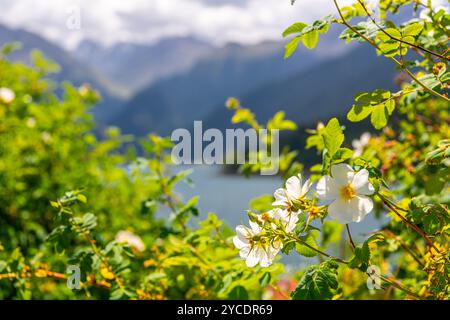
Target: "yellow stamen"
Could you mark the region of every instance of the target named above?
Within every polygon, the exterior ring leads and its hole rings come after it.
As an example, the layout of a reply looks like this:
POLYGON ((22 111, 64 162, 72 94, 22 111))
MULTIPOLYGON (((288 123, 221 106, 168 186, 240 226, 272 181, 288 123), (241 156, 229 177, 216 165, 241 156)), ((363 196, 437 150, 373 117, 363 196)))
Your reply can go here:
POLYGON ((351 184, 349 184, 341 189, 341 197, 347 201, 353 199, 356 195, 356 193, 354 189, 351 184))
POLYGON ((261 217, 263 221, 269 221, 270 217, 270 214, 266 212, 264 213, 263 213, 261 217))
POLYGON ((316 206, 312 206, 309 211, 309 213, 311 217, 315 217, 319 215, 320 211, 320 209, 316 206))

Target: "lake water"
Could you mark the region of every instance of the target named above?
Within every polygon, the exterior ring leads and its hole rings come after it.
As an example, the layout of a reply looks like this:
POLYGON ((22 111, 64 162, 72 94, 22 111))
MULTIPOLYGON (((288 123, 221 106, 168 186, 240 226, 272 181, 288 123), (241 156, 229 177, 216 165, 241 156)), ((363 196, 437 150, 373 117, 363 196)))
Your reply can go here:
MULTIPOLYGON (((192 169, 193 173, 189 175, 195 186, 190 187, 180 182, 176 190, 186 200, 196 195, 200 195, 198 207, 201 213, 199 219, 205 218, 209 212, 213 212, 233 228, 239 224, 248 224, 248 220, 246 211, 249 207, 250 200, 264 194, 273 194, 274 190, 282 186, 282 179, 278 176, 253 176, 249 178, 239 175, 232 175, 223 173, 220 166, 210 166, 199 165, 195 166, 187 166, 177 167, 176 170, 181 170, 192 169)), ((364 240, 368 234, 378 229, 389 220, 386 216, 380 220, 375 219, 374 214, 370 214, 360 223, 351 223, 350 228, 355 242, 364 240)), ((283 257, 283 262, 293 265, 316 263, 316 258, 309 259, 301 257, 294 253, 287 257, 283 257)))

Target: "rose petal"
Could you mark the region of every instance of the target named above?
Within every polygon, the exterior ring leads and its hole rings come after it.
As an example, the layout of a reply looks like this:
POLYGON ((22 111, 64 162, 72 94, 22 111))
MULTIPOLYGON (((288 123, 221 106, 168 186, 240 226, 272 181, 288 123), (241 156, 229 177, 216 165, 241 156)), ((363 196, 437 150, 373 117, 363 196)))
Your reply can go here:
POLYGON ((369 178, 369 174, 368 170, 364 169, 362 169, 355 174, 353 180, 352 185, 355 190, 358 194, 367 195, 372 195, 375 191, 375 190, 372 184, 370 183, 369 178))
POLYGON ((356 222, 361 222, 365 217, 365 216, 373 210, 373 203, 372 199, 365 196, 358 196, 351 200, 352 206, 356 206, 357 210, 353 210, 353 221, 356 222))
POLYGON ((249 246, 244 247, 241 249, 240 250, 239 254, 242 259, 246 259, 248 256, 251 249, 251 248, 250 244, 249 246))
POLYGON ((292 198, 290 199, 296 199, 300 198, 301 192, 301 183, 300 179, 296 176, 291 176, 286 182, 286 188, 288 196, 292 198))
POLYGON ((339 196, 339 191, 340 187, 338 186, 334 180, 334 179, 329 176, 323 176, 319 181, 316 187, 316 193, 320 200, 325 201, 332 201, 338 198, 339 196))
POLYGON ((331 174, 332 176, 335 180, 336 184, 341 186, 346 185, 352 182, 354 175, 354 171, 350 165, 343 163, 340 164, 334 165, 331 168, 331 174))
POLYGON ((275 202, 274 201, 272 205, 275 206, 287 206, 289 203, 288 196, 287 198, 286 190, 282 188, 280 188, 276 190, 274 194, 275 202))
POLYGON ((246 247, 250 246, 250 242, 246 239, 243 239, 238 236, 234 236, 236 237, 233 237, 233 242, 236 248, 241 250, 242 249, 246 247))
POLYGON ((309 180, 308 178, 302 186, 301 195, 302 197, 306 196, 306 195, 309 191, 312 185, 312 183, 310 179, 309 180))
POLYGON ((345 201, 341 199, 337 199, 330 204, 328 208, 328 212, 331 218, 343 224, 345 224, 349 223, 353 221, 353 214, 356 209, 357 211, 357 209, 356 205, 355 207, 351 206, 351 201, 345 201))
POLYGON ((259 262, 260 257, 259 256, 258 248, 253 248, 248 254, 246 260, 246 264, 248 267, 252 267, 256 266, 259 262))

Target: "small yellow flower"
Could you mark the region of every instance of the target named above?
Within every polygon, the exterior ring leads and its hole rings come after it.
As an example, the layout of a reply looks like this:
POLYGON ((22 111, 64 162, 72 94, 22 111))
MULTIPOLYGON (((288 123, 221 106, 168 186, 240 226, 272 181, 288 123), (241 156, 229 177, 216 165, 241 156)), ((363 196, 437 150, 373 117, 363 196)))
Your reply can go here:
POLYGON ((110 280, 114 279, 114 273, 113 273, 106 267, 104 267, 100 269, 100 272, 103 277, 108 280, 110 280))
POLYGON ((42 269, 40 269, 35 272, 35 276, 39 278, 45 278, 47 275, 47 271, 42 269))
POLYGON ((156 266, 156 262, 152 259, 147 259, 149 260, 145 260, 144 263, 144 267, 145 267, 148 268, 146 267, 156 266))

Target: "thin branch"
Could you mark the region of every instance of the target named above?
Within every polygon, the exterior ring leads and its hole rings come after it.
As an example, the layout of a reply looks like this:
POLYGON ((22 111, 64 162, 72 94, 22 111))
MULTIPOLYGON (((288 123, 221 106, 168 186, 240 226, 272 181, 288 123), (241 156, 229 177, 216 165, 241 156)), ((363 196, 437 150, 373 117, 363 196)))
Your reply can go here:
POLYGON ((438 253, 439 251, 436 247, 433 242, 423 230, 415 224, 401 214, 399 212, 396 207, 391 204, 385 197, 378 193, 378 195, 384 204, 393 212, 406 224, 419 234, 426 242, 429 246, 434 248, 438 253))
POLYGON ((356 247, 353 241, 351 234, 350 229, 348 224, 346 224, 346 228, 349 240, 350 243, 353 250, 354 251, 356 247))
POLYGON ((425 268, 425 264, 420 260, 420 256, 419 258, 416 253, 403 242, 402 239, 389 230, 386 229, 382 231, 386 234, 386 235, 392 239, 396 240, 402 247, 405 251, 409 253, 414 260, 423 268, 425 268))
POLYGON ((348 264, 348 262, 340 258, 335 257, 316 248, 307 243, 296 236, 286 233, 285 235, 295 241, 302 245, 303 245, 316 252, 328 258, 334 259, 335 260, 339 262, 344 264, 348 264))
POLYGON ((382 28, 376 21, 370 13, 366 7, 363 1, 359 0, 358 1, 370 19, 375 25, 377 28, 391 39, 397 41, 415 48, 423 51, 440 58, 445 60, 450 61, 450 59, 440 54, 427 49, 420 46, 401 39, 395 37, 391 35, 382 28))
MULTIPOLYGON (((50 271, 42 269, 22 275, 15 273, 8 273, 0 274, 0 280, 7 279, 48 279, 50 278, 58 280, 67 280, 67 275, 57 272, 50 271), (46 276, 37 276, 36 273, 40 271, 44 272, 46 276)), ((111 284, 106 281, 96 281, 91 285, 106 288, 110 288, 111 284)), ((89 282, 80 282, 81 286, 87 286, 89 282)))
POLYGON ((379 275, 379 278, 392 286, 402 291, 415 298, 419 300, 422 300, 422 298, 408 288, 407 288, 397 280, 388 278, 382 275, 379 275))
MULTIPOLYGON (((415 76, 401 63, 393 57, 388 58, 393 61, 400 68, 405 71, 406 74, 418 84, 426 91, 433 95, 442 99, 450 103, 450 99, 433 90, 428 87, 415 76)), ((337 0, 333 0, 333 1, 341 19, 343 24, 352 31, 374 47, 377 50, 381 51, 378 45, 372 40, 357 30, 347 22, 342 13, 337 2, 337 0)))

